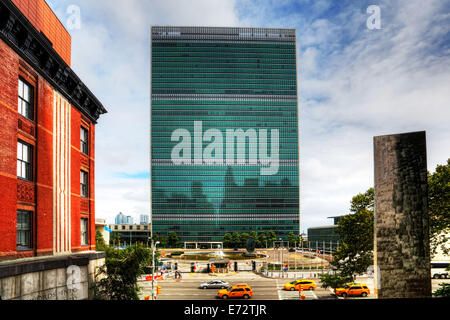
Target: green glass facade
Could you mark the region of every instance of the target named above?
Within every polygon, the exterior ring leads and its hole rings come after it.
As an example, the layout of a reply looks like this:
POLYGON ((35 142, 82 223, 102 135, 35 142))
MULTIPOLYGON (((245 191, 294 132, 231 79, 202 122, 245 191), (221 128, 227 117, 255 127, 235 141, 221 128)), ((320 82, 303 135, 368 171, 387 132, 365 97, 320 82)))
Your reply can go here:
MULTIPOLYGON (((175 231, 182 241, 221 241, 225 233, 274 230, 279 237, 285 238, 289 232, 299 233, 299 146, 296 51, 295 30, 289 29, 183 27, 152 27, 151 52, 151 206, 152 232, 163 236, 175 231), (272 174, 262 174, 261 168, 268 165, 258 160, 257 164, 250 161, 250 137, 245 138, 246 144, 233 146, 234 163, 208 163, 195 161, 195 133, 194 122, 201 123, 201 135, 210 129, 218 129, 223 135, 223 142, 225 146, 227 130, 254 130, 258 137, 258 157, 261 157, 261 131, 267 130, 267 149, 272 157, 278 140, 279 144, 277 171, 272 174), (174 131, 181 128, 188 131, 192 138, 192 162, 179 164, 173 161, 173 150, 181 140, 172 139, 174 131), (245 154, 244 162, 238 160, 240 150, 245 154), (276 141, 273 130, 278 130, 279 136, 276 141)), ((212 141, 200 136, 201 156, 212 141)), ((224 159, 230 149, 227 144, 222 154, 224 159)), ((212 154, 220 156, 217 150, 212 154)))

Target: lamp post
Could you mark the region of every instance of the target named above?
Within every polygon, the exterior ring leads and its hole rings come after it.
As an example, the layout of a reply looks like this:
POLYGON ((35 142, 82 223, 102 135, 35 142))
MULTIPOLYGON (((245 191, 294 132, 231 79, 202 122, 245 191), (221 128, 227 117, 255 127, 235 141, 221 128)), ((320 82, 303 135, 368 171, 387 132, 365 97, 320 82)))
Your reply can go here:
POLYGON ((152 300, 155 300, 154 284, 155 272, 155 254, 156 246, 161 242, 157 241, 154 244, 152 239, 152 300))

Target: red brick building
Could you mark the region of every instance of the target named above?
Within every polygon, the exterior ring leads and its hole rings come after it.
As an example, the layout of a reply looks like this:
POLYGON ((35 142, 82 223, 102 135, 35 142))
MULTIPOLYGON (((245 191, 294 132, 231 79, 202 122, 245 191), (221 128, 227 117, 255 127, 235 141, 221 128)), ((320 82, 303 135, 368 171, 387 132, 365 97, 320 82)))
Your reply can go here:
POLYGON ((11 260, 24 257, 44 256, 95 250, 94 170, 95 160, 95 125, 100 115, 106 112, 105 108, 70 68, 71 37, 44 0, 0 0, 0 260, 11 260))

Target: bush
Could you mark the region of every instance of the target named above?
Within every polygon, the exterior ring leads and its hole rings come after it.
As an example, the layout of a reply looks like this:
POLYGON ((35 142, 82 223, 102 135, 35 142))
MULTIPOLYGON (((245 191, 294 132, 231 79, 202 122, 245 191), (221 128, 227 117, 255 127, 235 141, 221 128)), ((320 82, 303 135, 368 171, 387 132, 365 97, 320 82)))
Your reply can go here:
POLYGON ((102 234, 98 229, 96 232, 96 251, 106 251, 107 245, 105 242, 105 241, 102 234))
POLYGON ((434 292, 433 291, 433 295, 437 297, 445 297, 449 298, 450 296, 450 284, 448 283, 442 283, 438 285, 441 287, 434 292))
POLYGON ((184 251, 175 251, 171 253, 171 256, 181 255, 184 254, 184 251))
POLYGON ((96 274, 95 298, 103 300, 139 300, 138 294, 140 289, 137 283, 138 277, 144 274, 144 268, 151 260, 151 253, 149 249, 137 244, 136 244, 121 250, 110 247, 105 248, 106 255, 105 264, 100 268, 96 274))

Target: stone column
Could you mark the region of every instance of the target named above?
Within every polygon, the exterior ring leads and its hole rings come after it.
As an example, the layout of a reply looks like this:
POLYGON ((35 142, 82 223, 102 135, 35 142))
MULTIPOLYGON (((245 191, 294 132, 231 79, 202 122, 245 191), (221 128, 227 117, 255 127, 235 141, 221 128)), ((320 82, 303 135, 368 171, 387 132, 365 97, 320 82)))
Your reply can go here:
POLYGON ((374 244, 375 286, 378 298, 422 298, 431 296, 431 281, 429 231, 428 200, 426 151, 426 136, 424 131, 374 137, 375 199, 374 244))

